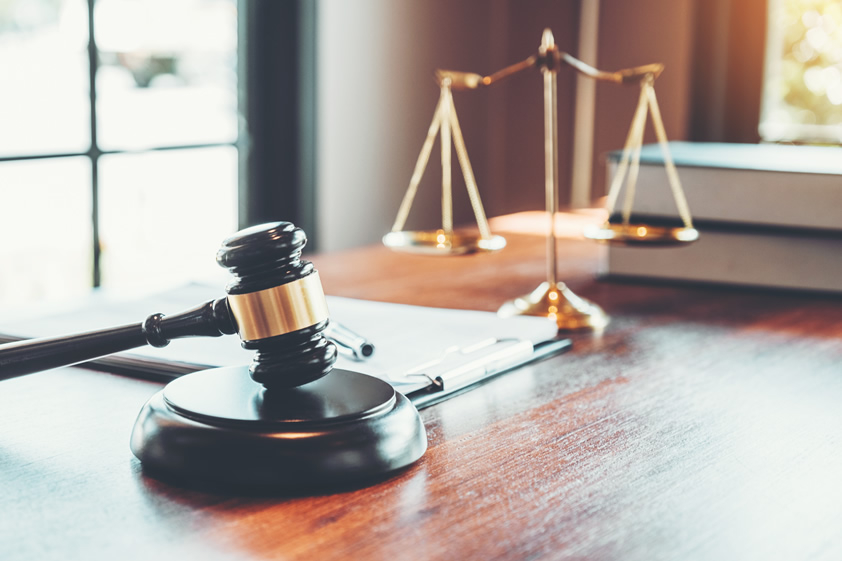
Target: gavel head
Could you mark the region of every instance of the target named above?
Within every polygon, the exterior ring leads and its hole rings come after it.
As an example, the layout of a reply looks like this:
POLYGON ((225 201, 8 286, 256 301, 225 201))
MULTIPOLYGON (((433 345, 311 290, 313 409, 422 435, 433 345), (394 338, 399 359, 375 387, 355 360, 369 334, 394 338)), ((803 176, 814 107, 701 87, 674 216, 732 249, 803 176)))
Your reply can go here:
POLYGON ((322 335, 329 317, 326 301, 318 274, 312 263, 300 259, 307 235, 288 221, 255 226, 241 231, 225 240, 217 255, 217 264, 228 269, 235 276, 226 288, 228 304, 244 348, 257 351, 249 369, 252 379, 269 389, 300 386, 324 376, 331 371, 336 360, 336 347, 322 335))

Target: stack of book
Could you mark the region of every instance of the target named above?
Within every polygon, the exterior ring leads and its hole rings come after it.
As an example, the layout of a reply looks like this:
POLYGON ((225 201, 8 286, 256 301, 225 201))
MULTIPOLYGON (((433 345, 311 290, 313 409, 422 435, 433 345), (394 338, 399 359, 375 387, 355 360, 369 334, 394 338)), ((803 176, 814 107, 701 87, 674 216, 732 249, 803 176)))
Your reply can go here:
MULTIPOLYGON (((649 278, 808 290, 842 292, 842 147, 672 142, 670 148, 700 239, 692 244, 663 248, 609 247, 601 273, 610 277, 649 278)), ((659 145, 643 146, 632 221, 660 223, 678 220, 678 212, 670 190, 659 145)), ((609 183, 619 161, 620 153, 611 153, 608 159, 609 183)))

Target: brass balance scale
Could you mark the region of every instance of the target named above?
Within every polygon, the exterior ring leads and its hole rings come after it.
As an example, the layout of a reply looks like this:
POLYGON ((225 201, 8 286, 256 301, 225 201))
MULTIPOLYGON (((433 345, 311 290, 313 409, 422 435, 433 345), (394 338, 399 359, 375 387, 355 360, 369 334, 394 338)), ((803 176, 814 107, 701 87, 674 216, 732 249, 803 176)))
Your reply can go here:
POLYGON ((488 76, 473 73, 439 70, 436 75, 441 92, 429 130, 391 232, 384 236, 383 243, 394 250, 425 254, 452 255, 499 251, 506 246, 505 238, 491 233, 470 163, 453 101, 452 90, 471 90, 489 86, 526 69, 538 67, 543 75, 546 210, 550 226, 547 238, 547 280, 530 293, 503 304, 498 313, 502 316, 523 315, 543 316, 555 321, 560 330, 602 329, 610 319, 598 305, 574 294, 564 283, 557 280, 557 261, 555 216, 558 211, 557 73, 563 62, 591 79, 621 84, 639 84, 639 98, 619 164, 607 197, 608 221, 603 225, 586 229, 585 237, 603 243, 632 246, 670 246, 690 243, 698 239, 676 169, 670 154, 665 131, 654 88, 654 81, 663 70, 663 64, 652 64, 611 72, 601 71, 557 49, 551 30, 545 29, 537 54, 488 76), (634 197, 646 120, 649 114, 662 152, 670 186, 683 226, 661 226, 631 221, 634 197), (415 196, 430 157, 437 133, 441 138, 442 178, 442 228, 435 230, 405 231, 404 227, 415 196), (476 220, 478 233, 454 231, 452 210, 451 139, 454 145, 476 220), (626 191, 620 222, 614 220, 614 210, 625 179, 626 191))

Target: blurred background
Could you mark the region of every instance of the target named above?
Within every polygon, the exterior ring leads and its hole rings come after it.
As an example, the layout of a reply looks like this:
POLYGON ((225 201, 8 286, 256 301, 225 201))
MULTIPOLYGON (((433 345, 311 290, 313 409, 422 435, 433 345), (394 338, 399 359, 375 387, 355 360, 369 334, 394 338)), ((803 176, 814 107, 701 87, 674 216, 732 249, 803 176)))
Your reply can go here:
MULTIPOLYGON (((536 53, 543 28, 551 28, 559 48, 607 71, 659 61, 667 67, 655 85, 670 140, 839 143, 842 138, 842 5, 836 0, 469 0, 0 0, 0 271, 0 308, 7 310, 74 301, 98 286, 129 294, 155 290, 215 274, 215 249, 239 227, 271 220, 291 220, 308 231, 310 251, 329 251, 377 242, 392 226, 440 94, 433 78, 436 67, 489 74, 536 53)), ((541 75, 536 69, 484 90, 454 93, 456 107, 487 215, 544 208, 541 75)), ((585 207, 605 193, 604 154, 623 145, 638 94, 634 87, 584 83, 568 67, 559 72, 561 203, 585 207)), ((440 164, 434 150, 407 226, 433 229, 440 224, 440 164)), ((454 170, 456 223, 473 221, 461 174, 454 170)))

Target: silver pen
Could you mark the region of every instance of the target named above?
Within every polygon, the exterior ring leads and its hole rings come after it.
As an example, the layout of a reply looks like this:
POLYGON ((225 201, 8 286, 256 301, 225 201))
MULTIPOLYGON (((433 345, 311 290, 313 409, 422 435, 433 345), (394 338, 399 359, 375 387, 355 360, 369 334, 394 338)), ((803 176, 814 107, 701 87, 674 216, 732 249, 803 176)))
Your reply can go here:
POLYGON ((346 327, 330 319, 324 333, 336 345, 338 352, 357 360, 364 360, 370 357, 374 352, 374 345, 364 337, 352 331, 346 327))

